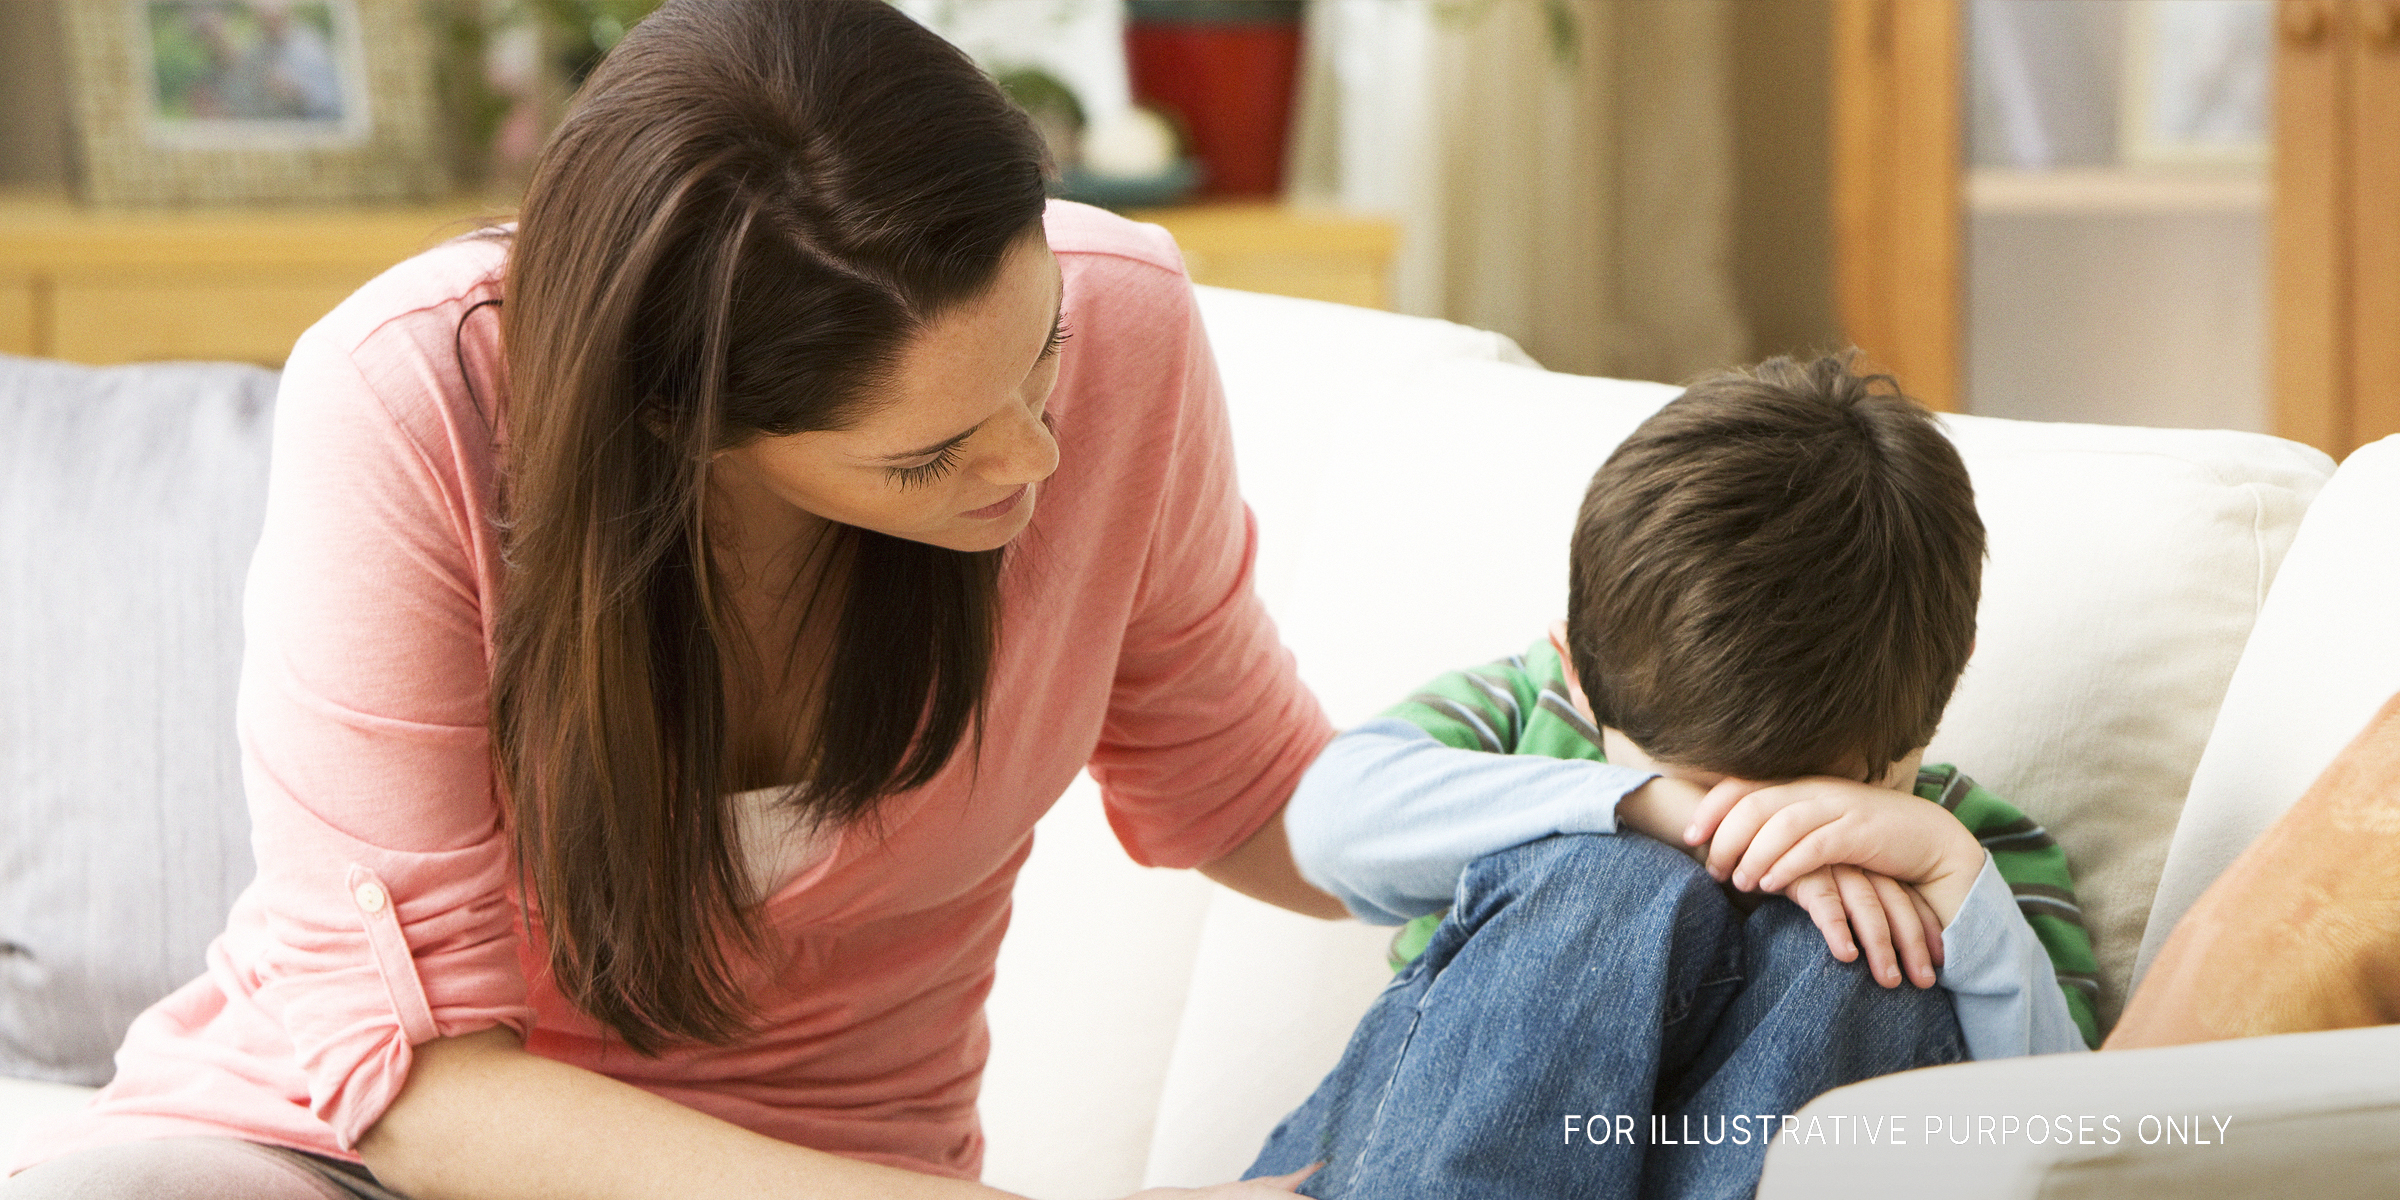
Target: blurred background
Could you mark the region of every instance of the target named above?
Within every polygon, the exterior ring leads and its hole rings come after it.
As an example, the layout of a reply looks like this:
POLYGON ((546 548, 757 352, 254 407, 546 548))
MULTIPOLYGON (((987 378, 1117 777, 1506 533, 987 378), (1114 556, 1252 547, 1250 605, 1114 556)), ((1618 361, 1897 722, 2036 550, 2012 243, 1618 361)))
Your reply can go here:
MULTIPOLYGON (((1854 345, 1935 406, 2008 417, 2268 430, 2338 453, 2400 427, 2400 350, 2351 331, 2388 329, 2400 310, 2400 0, 897 0, 981 61, 1033 114, 1051 143, 1060 194, 1124 210, 1174 231, 1200 281, 1438 316, 1507 333, 1552 369, 1674 381, 1723 364, 1854 345)), ((0 0, 0 351, 99 362, 198 357, 277 362, 297 330, 382 266, 513 204, 535 153, 589 68, 653 6, 652 0, 0 0)))

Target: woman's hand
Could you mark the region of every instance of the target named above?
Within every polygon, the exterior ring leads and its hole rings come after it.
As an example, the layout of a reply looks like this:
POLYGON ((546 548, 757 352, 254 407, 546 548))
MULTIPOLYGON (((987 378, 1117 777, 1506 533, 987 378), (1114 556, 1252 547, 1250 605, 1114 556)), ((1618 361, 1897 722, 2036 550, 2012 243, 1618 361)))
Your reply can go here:
POLYGON ((1288 1175, 1259 1178, 1201 1188, 1163 1188, 1147 1189, 1126 1199, 1131 1200, 1268 1200, 1273 1197, 1292 1195, 1300 1183, 1319 1169, 1324 1164, 1318 1163, 1288 1175))

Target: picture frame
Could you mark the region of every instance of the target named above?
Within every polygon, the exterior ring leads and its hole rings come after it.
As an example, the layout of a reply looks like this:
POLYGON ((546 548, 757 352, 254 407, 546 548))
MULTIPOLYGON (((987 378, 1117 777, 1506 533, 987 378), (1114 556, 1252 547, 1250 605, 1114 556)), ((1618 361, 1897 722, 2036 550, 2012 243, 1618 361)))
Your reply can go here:
POLYGON ((2265 165, 2270 150, 2274 0, 2135 0, 2127 19, 2125 64, 2120 102, 2119 160, 2128 166, 2254 168, 2265 165))
POLYGON ((430 38, 415 0, 81 0, 63 6, 70 65, 78 192, 87 202, 105 205, 308 204, 429 200, 452 188, 430 38))

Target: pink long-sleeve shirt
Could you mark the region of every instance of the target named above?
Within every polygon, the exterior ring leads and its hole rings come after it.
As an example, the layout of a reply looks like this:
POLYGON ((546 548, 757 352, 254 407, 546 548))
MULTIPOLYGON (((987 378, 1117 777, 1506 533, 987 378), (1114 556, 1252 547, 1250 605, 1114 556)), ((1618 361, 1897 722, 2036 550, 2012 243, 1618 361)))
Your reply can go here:
POLYGON ((302 337, 288 361, 278 403, 266 521, 248 582, 238 722, 259 873, 207 954, 207 972, 139 1017, 118 1056, 117 1076, 84 1113, 35 1137, 27 1164, 93 1144, 143 1137, 225 1134, 349 1159, 405 1082, 414 1044, 506 1024, 533 1052, 614 1077, 774 1138, 864 1159, 969 1178, 983 1152, 974 1103, 988 1044, 981 1012, 1035 822, 1088 763, 1125 850, 1143 864, 1192 867, 1225 855, 1275 814, 1331 731, 1249 586, 1254 527, 1238 496, 1221 387, 1176 249, 1164 232, 1063 202, 1046 216, 1074 330, 1053 398, 1062 462, 1005 570, 1003 629, 979 763, 965 747, 933 783, 886 802, 884 836, 849 831, 805 852, 764 903, 774 951, 746 971, 758 1023, 739 1044, 637 1055, 561 997, 545 976, 541 935, 525 925, 489 754, 487 699, 496 590, 505 584, 495 526, 496 416, 507 402, 494 312, 506 243, 462 239, 410 260, 369 284, 302 337))

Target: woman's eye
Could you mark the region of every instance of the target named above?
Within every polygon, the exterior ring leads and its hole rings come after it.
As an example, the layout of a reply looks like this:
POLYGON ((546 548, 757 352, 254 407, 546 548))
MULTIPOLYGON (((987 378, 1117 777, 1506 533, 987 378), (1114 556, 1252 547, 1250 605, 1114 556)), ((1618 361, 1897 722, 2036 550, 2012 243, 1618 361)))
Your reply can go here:
POLYGON ((897 482, 903 490, 934 482, 948 474, 958 463, 960 443, 954 442, 939 451, 931 461, 918 466, 886 468, 887 476, 897 482))
POLYGON ((1040 356, 1040 360, 1046 360, 1056 355, 1072 334, 1062 316, 1040 356))

